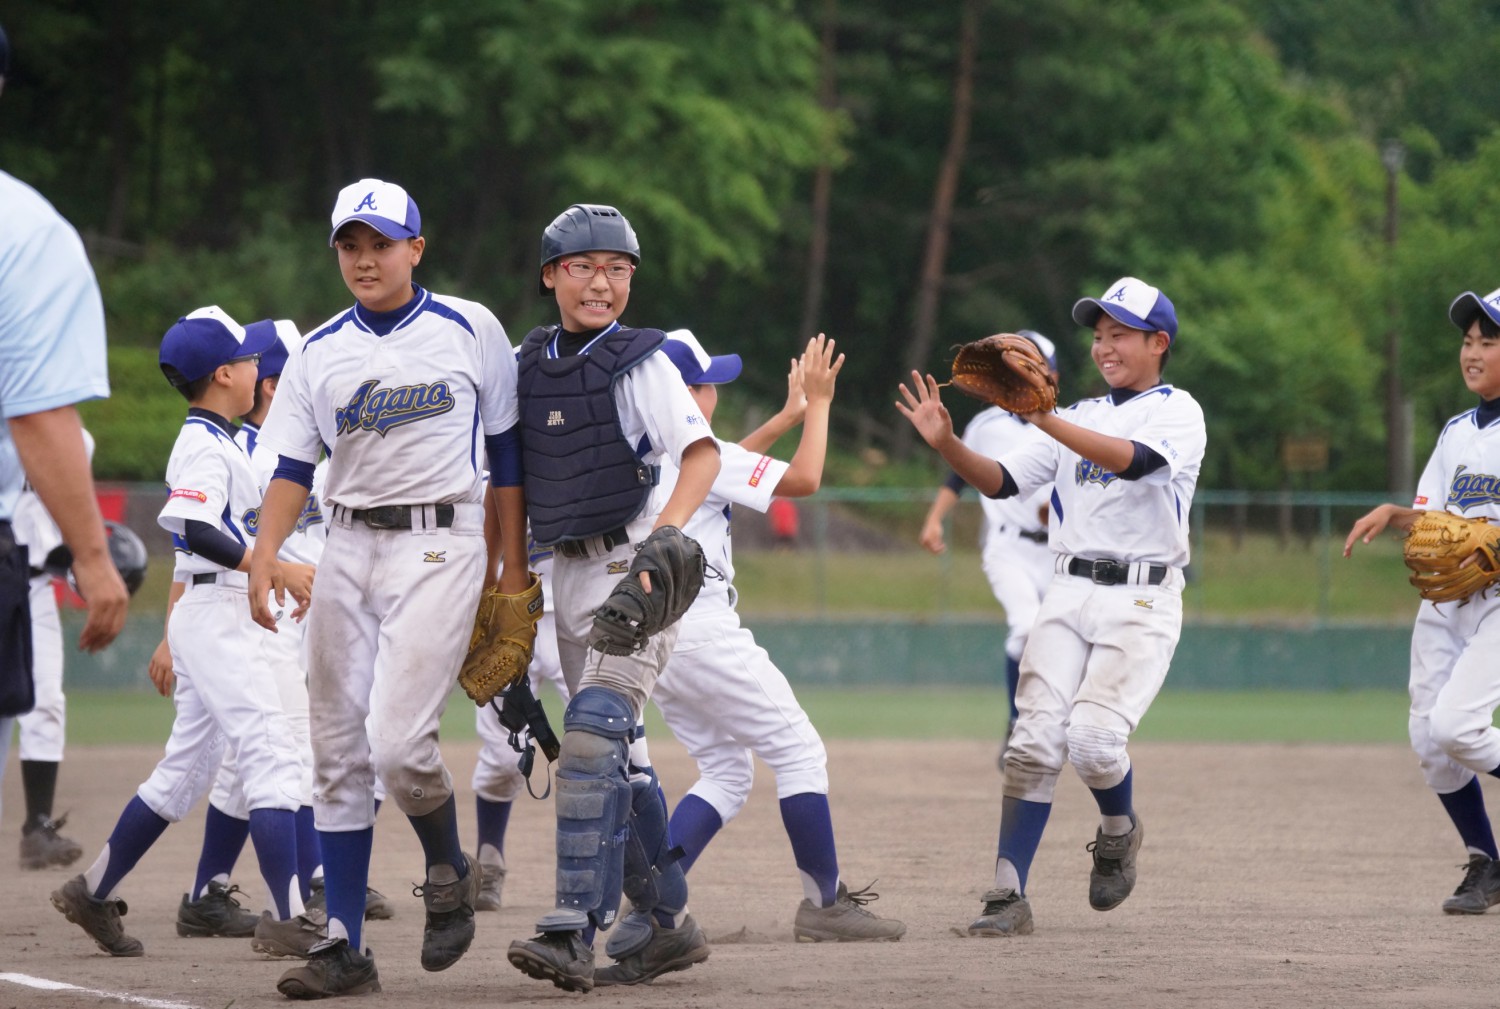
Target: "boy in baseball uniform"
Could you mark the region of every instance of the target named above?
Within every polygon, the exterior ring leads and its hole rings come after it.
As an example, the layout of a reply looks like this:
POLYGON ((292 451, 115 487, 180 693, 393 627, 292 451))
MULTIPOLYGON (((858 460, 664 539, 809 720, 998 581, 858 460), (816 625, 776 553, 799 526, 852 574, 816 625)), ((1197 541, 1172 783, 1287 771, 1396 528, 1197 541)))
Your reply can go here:
MULTIPOLYGON (((1047 541, 1047 511, 1052 487, 1043 485, 1026 498, 981 498, 984 519, 981 535, 981 567, 1006 617, 1005 669, 1009 714, 999 761, 1003 770, 1004 754, 1017 714, 1015 697, 1020 675, 1020 659, 1040 605, 1041 598, 1053 576, 1053 556, 1047 541)), ((965 445, 982 455, 997 457, 1005 450, 1046 436, 1029 423, 997 406, 990 406, 976 415, 965 428, 962 438, 965 445)), ((920 536, 920 545, 936 555, 946 551, 943 523, 968 484, 954 471, 939 490, 925 518, 920 536)), ((1018 332, 1032 341, 1046 360, 1055 380, 1057 372, 1055 345, 1043 335, 1029 329, 1018 332)))
POLYGON ((1131 276, 1113 283, 1100 298, 1082 298, 1073 306, 1073 321, 1093 329, 1092 358, 1111 391, 1054 413, 1025 414, 1024 419, 1047 436, 989 458, 957 439, 934 378, 913 373, 913 389, 903 386, 897 408, 960 475, 988 497, 1024 496, 1052 484, 1049 530, 1055 576, 1046 592, 1021 660, 1017 720, 1006 759, 998 852, 992 888, 984 894, 982 914, 967 929, 972 935, 1007 936, 1031 933, 1034 921, 1026 892, 1027 875, 1050 812, 1056 781, 1065 762, 1071 764, 1096 798, 1102 818, 1091 851, 1089 905, 1103 912, 1120 905, 1133 889, 1143 829, 1133 804, 1133 773, 1125 745, 1165 679, 1181 630, 1183 570, 1189 559, 1188 516, 1207 440, 1202 410, 1189 394, 1160 380, 1178 330, 1175 308, 1162 291, 1131 276))
MULTIPOLYGON (((702 545, 714 572, 684 618, 674 652, 652 696, 668 727, 694 758, 701 775, 673 811, 669 832, 682 854, 680 865, 687 872, 720 829, 742 809, 751 789, 756 755, 774 771, 783 822, 805 895, 795 913, 794 936, 801 942, 895 940, 906 932, 902 922, 876 916, 863 907, 876 896, 866 891, 852 891, 841 881, 828 796, 827 752, 783 674, 737 616, 731 547, 731 510, 743 506, 765 511, 774 496, 801 497, 815 493, 821 482, 834 387, 845 357, 834 357, 834 342, 818 336, 791 370, 788 407, 738 444, 721 442, 722 468, 708 497, 684 530, 702 545), (762 454, 797 423, 803 423, 803 435, 789 464, 762 454)), ((704 415, 711 421, 718 401, 717 386, 737 378, 742 365, 738 355, 710 357, 690 332, 671 332, 664 352, 677 366, 704 415)), ((629 984, 635 981, 628 962, 596 971, 596 984, 629 984)), ((644 922, 635 910, 620 924, 621 939, 644 922)))
MULTIPOLYGON (((254 553, 258 484, 228 418, 245 413, 252 403, 258 360, 275 334, 248 332, 215 306, 190 313, 166 332, 159 355, 164 374, 192 405, 167 466, 168 498, 158 521, 173 535, 178 552, 166 628, 175 678, 175 719, 163 758, 124 810, 103 850, 88 870, 51 894, 53 905, 113 956, 140 956, 143 944, 122 932, 125 903, 114 896, 117 886, 171 822, 182 819, 210 787, 227 742, 243 772, 251 836, 277 920, 290 920, 303 912, 296 866, 295 811, 300 803, 301 761, 261 644, 265 633, 248 618, 246 573, 254 553)), ((313 572, 308 565, 289 565, 287 576, 305 593, 313 572)))
POLYGON ((527 511, 536 543, 554 548, 553 597, 560 660, 569 685, 578 684, 565 713, 556 787, 558 882, 555 909, 537 921, 537 937, 512 942, 507 956, 516 969, 567 990, 588 992, 594 985, 593 932, 614 925, 622 891, 651 918, 642 943, 611 951, 643 979, 688 967, 708 958, 708 942, 687 909, 687 886, 681 868, 668 857, 666 809, 655 775, 630 756, 635 726, 676 641, 680 622, 662 630, 631 655, 614 655, 589 648, 595 612, 629 569, 638 544, 660 526, 684 527, 706 497, 720 469, 718 444, 673 363, 661 351, 665 333, 621 325, 640 257, 640 245, 627 220, 614 207, 578 204, 562 212, 543 232, 539 291, 555 298, 562 322, 528 333, 520 352, 519 387, 524 433, 527 511), (669 494, 655 494, 663 462, 675 465, 681 474, 669 494))
POLYGON ((262 550, 251 567, 251 606, 257 623, 276 629, 266 593, 284 594, 277 555, 305 510, 316 464, 326 448, 330 459, 322 505, 327 536, 318 570, 317 598, 306 629, 316 825, 321 835, 329 938, 279 981, 278 990, 294 999, 379 991, 378 970, 361 944, 378 775, 416 832, 425 855, 423 969, 439 972, 455 963, 472 943, 479 871, 460 845, 452 780, 438 747, 439 722, 465 654, 491 554, 505 553, 498 585, 509 594, 528 586, 512 349, 498 320, 481 304, 426 291, 411 279, 426 247, 417 204, 400 185, 365 178, 342 189, 334 203, 329 243, 356 304, 312 332, 290 355, 256 448, 279 457, 261 507, 262 550), (485 495, 492 494, 501 519, 500 543, 486 543, 485 495), (489 457, 490 489, 485 488, 481 450, 489 457))
MULTIPOLYGON (((1447 914, 1482 914, 1500 901, 1500 861, 1478 774, 1500 775, 1500 732, 1492 723, 1500 701, 1500 682, 1493 661, 1500 638, 1500 595, 1483 591, 1461 601, 1423 603, 1418 610, 1411 642, 1409 735, 1427 785, 1436 793, 1467 851, 1464 878, 1441 906, 1447 914)), ((1411 507, 1384 503, 1356 521, 1346 540, 1344 555, 1349 556, 1357 542, 1367 543, 1387 527, 1408 531, 1425 510, 1445 510, 1466 518, 1500 520, 1500 372, 1500 293, 1499 289, 1481 298, 1472 292, 1461 293, 1450 305, 1449 319, 1463 335, 1458 360, 1466 387, 1480 399, 1478 405, 1449 419, 1419 480, 1411 507)))

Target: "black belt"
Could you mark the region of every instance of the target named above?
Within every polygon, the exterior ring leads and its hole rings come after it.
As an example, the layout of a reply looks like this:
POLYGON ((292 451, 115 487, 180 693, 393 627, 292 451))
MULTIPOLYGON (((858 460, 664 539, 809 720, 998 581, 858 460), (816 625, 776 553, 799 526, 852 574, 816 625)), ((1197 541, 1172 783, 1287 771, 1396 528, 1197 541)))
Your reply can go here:
POLYGON ((17 544, 14 538, 12 523, 8 520, 0 520, 0 561, 8 557, 17 544))
POLYGON ((1046 544, 1048 541, 1048 533, 1044 530, 1018 530, 1018 536, 1039 544, 1046 544))
MULTIPOLYGON (((348 513, 352 520, 360 522, 373 529, 409 529, 413 527, 413 516, 415 512, 419 525, 421 521, 421 513, 424 506, 400 505, 402 506, 385 506, 369 509, 349 509, 348 513)), ((454 517, 454 506, 450 504, 437 504, 435 508, 435 523, 437 528, 448 528, 452 526, 454 517)))
MULTIPOLYGON (((1075 557, 1067 563, 1067 572, 1071 575, 1090 578, 1094 583, 1102 585, 1120 585, 1130 581, 1131 563, 1110 559, 1098 559, 1092 560, 1075 557)), ((1147 580, 1148 585, 1160 585, 1163 581, 1168 569, 1161 565, 1150 565, 1147 580)))
POLYGON ((205 572, 192 575, 191 584, 196 586, 219 583, 222 572, 205 572))
POLYGON ((589 557, 588 545, 591 539, 597 538, 602 541, 604 551, 608 552, 630 541, 625 527, 619 527, 593 537, 583 539, 562 541, 554 545, 552 549, 561 556, 576 559, 589 557))

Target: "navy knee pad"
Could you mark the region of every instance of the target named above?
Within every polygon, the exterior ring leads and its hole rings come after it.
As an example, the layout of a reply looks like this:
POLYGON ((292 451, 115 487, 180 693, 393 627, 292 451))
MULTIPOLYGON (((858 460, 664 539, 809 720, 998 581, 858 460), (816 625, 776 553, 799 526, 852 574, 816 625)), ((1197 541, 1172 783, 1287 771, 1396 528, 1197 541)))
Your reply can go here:
POLYGON ((581 913, 602 930, 613 924, 618 911, 622 885, 624 852, 631 808, 631 788, 627 778, 628 739, 635 720, 627 700, 603 688, 587 688, 575 696, 567 709, 556 783, 557 849, 557 909, 581 913))

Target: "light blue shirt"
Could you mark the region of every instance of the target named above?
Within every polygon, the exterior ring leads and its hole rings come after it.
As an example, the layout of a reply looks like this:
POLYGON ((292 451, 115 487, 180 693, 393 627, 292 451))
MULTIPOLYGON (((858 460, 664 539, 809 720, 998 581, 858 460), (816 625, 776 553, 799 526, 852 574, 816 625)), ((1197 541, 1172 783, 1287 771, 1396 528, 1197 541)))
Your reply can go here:
POLYGON ((25 478, 6 421, 10 419, 109 395, 103 305, 95 277, 78 234, 37 191, 0 170, 0 520, 11 519, 25 478))

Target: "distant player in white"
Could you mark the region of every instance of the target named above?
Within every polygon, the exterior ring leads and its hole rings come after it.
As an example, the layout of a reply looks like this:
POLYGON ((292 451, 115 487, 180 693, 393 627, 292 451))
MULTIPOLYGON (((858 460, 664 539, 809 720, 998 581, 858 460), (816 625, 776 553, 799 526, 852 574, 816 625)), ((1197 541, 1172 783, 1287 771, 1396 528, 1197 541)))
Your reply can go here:
POLYGON ((1160 381, 1177 331, 1175 308, 1160 290, 1128 276, 1113 284, 1100 299, 1082 298, 1073 307, 1074 321, 1093 330, 1092 356, 1111 393, 1053 413, 1028 414, 1023 418, 1049 436, 990 459, 971 450, 956 437, 934 378, 913 373, 914 391, 901 385, 898 409, 965 480, 989 496, 1025 496, 1041 486, 1056 484, 1048 525, 1056 569, 1023 654, 1017 699, 1019 714, 1006 762, 999 846, 993 885, 969 934, 1003 936, 1031 933, 1034 921, 1024 886, 1050 810, 1056 781, 1064 762, 1071 764, 1094 795, 1102 816, 1092 851, 1089 902, 1097 910, 1108 911, 1123 902, 1133 889, 1143 828, 1132 803, 1133 775, 1125 745, 1165 679, 1181 631, 1183 572, 1189 558, 1188 517, 1207 438, 1201 407, 1188 393, 1160 381))
MULTIPOLYGON (((112 896, 117 886, 171 822, 181 820, 209 788, 226 744, 234 747, 244 778, 252 839, 277 920, 289 920, 304 911, 296 875, 295 810, 299 804, 301 766, 293 736, 260 646, 265 633, 248 619, 245 572, 256 549, 255 524, 259 486, 228 418, 248 411, 253 394, 258 356, 267 345, 215 307, 193 311, 166 332, 159 355, 164 373, 192 405, 167 466, 168 498, 158 521, 173 535, 178 551, 166 630, 175 674, 175 719, 163 758, 123 812, 103 850, 88 870, 51 895, 53 904, 113 956, 139 956, 142 943, 124 934, 120 922, 124 905, 112 896)), ((305 595, 312 569, 290 564, 288 575, 305 595)))
MULTIPOLYGON (((20 845, 20 865, 27 870, 70 865, 84 853, 78 842, 59 833, 67 818, 52 819, 56 783, 64 750, 66 722, 66 700, 63 688, 64 656, 63 639, 53 574, 43 569, 47 556, 63 544, 62 533, 28 482, 17 502, 13 522, 15 539, 28 547, 31 567, 30 598, 35 706, 31 712, 18 717, 20 767, 27 810, 20 845)), ((82 432, 88 457, 92 458, 94 442, 88 430, 82 432)), ((0 730, 9 735, 9 725, 0 730)))
MULTIPOLYGON (((1054 558, 1047 541, 1047 517, 1052 491, 1050 486, 1039 487, 1028 497, 981 498, 984 520, 980 538, 982 569, 1006 615, 1006 680, 1010 717, 1003 737, 1007 744, 1017 715, 1016 698, 1021 658, 1044 593, 1053 576, 1054 558)), ((995 405, 980 411, 967 425, 962 436, 963 443, 978 454, 996 459, 1005 451, 1048 437, 1035 427, 995 405)), ((940 489, 926 516, 919 542, 934 555, 946 551, 943 523, 967 484, 955 471, 940 489)), ((1055 345, 1046 337, 1028 329, 1019 332, 1037 345, 1056 378, 1057 369, 1055 345)), ((1002 767, 1005 746, 1001 748, 1002 767)))
MULTIPOLYGON (((499 910, 502 905, 503 884, 507 871, 503 843, 514 803, 527 783, 520 766, 522 754, 509 745, 509 732, 502 726, 494 708, 488 706, 476 708, 476 726, 481 745, 472 779, 476 802, 477 856, 481 871, 481 884, 475 910, 499 910)), ((552 683, 565 705, 571 696, 558 656, 554 614, 551 609, 553 550, 535 545, 534 541, 529 544, 530 569, 539 576, 546 605, 538 625, 529 672, 531 692, 539 698, 542 682, 552 683)))
MULTIPOLYGON (((1411 640, 1409 735, 1427 785, 1436 793, 1468 853, 1464 879, 1441 906, 1448 914, 1482 914, 1500 901, 1500 856, 1477 775, 1500 776, 1500 732, 1492 724, 1500 701, 1500 678, 1494 663, 1500 644, 1500 593, 1488 590, 1457 602, 1420 604, 1411 640)), ((1344 544, 1347 557, 1357 541, 1367 543, 1388 526, 1407 531, 1425 510, 1444 510, 1469 518, 1500 522, 1500 289, 1480 298, 1472 292, 1463 293, 1450 305, 1449 318, 1463 335, 1458 360, 1466 386, 1481 402, 1448 421, 1421 476, 1412 507, 1384 504, 1357 520, 1344 544)))
MULTIPOLYGON (((708 496, 684 530, 701 544, 713 573, 684 618, 675 649, 652 696, 667 725, 696 761, 701 775, 673 811, 669 832, 687 872, 720 829, 743 808, 751 789, 756 755, 774 771, 782 822, 801 878, 804 898, 795 913, 794 934, 799 942, 898 940, 906 931, 902 922, 876 916, 862 906, 875 898, 868 890, 851 892, 841 879, 830 808, 826 749, 784 676, 738 618, 731 546, 732 509, 742 506, 765 512, 774 496, 801 497, 816 492, 821 481, 835 380, 845 358, 834 358, 834 344, 820 336, 811 341, 789 377, 790 400, 782 412, 739 444, 720 442, 722 467, 708 496), (804 417, 807 424, 790 464, 762 454, 804 417)), ((738 355, 710 357, 689 331, 673 331, 665 347, 710 423, 718 400, 717 386, 737 378, 742 364, 738 355)), ((619 936, 644 924, 635 910, 619 925, 619 936)), ((596 971, 596 984, 610 984, 618 967, 596 971)), ((672 484, 665 471, 659 493, 672 484)))
MULTIPOLYGON (((290 358, 256 448, 280 456, 261 509, 261 541, 279 550, 302 515, 316 463, 326 447, 330 456, 323 510, 328 532, 307 630, 316 823, 322 837, 329 942, 283 976, 277 988, 291 997, 306 998, 379 990, 378 971, 360 945, 375 809, 374 781, 377 773, 419 836, 426 864, 422 966, 431 972, 452 966, 472 943, 479 869, 461 849, 452 781, 438 747, 439 724, 467 646, 490 560, 502 547, 485 541, 484 497, 495 494, 505 562, 498 579, 503 592, 518 593, 527 586, 524 509, 515 394, 516 359, 499 321, 481 304, 429 292, 411 280, 426 246, 415 201, 396 184, 367 178, 342 189, 334 205, 330 242, 356 305, 313 331, 290 358), (492 491, 484 486, 482 453, 488 456, 492 491)), ((279 560, 263 549, 251 569, 251 605, 258 623, 275 628, 266 593, 280 590, 279 560)))

